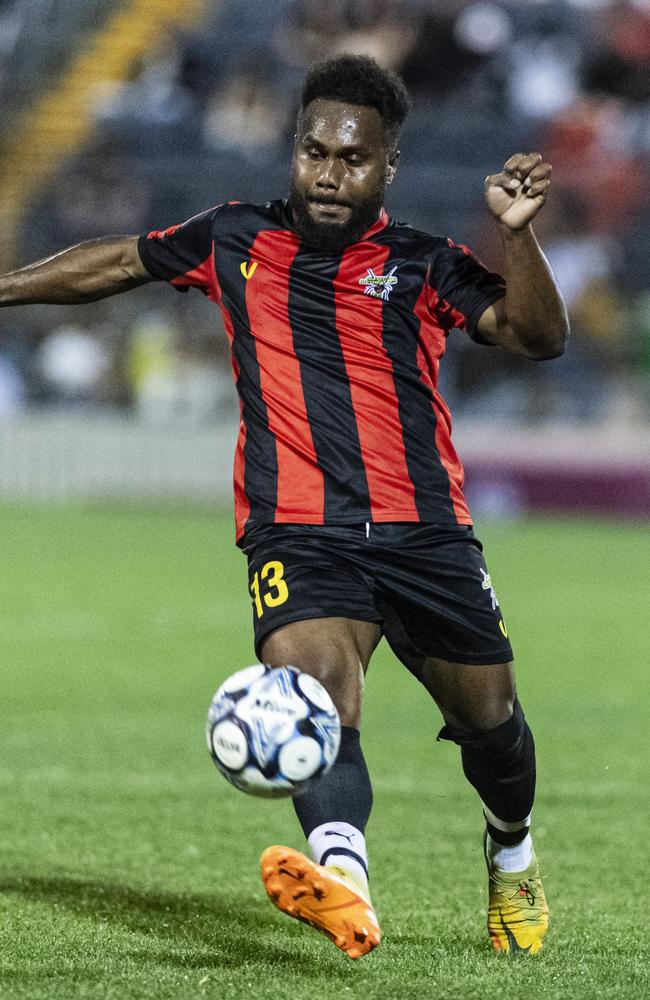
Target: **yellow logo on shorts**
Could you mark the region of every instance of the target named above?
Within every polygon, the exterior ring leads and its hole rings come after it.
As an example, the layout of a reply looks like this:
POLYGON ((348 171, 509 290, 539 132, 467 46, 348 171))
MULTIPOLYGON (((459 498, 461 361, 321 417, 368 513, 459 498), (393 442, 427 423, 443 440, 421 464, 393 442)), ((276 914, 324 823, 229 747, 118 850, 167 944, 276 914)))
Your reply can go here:
POLYGON ((499 623, 499 628, 501 632, 506 639, 508 638, 508 632, 505 623, 503 619, 500 619, 498 625, 499 623))

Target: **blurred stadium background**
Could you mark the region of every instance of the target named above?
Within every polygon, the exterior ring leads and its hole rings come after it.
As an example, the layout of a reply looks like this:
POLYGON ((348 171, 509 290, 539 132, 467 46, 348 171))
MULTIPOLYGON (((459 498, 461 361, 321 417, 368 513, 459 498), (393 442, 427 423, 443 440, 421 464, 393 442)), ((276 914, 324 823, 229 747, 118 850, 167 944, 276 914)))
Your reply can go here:
MULTIPOLYGON (((476 347, 458 333, 451 336, 442 387, 457 422, 455 440, 467 467, 469 499, 478 514, 509 515, 528 510, 585 510, 650 514, 650 273, 648 267, 650 123, 650 4, 645 0, 515 0, 247 0, 4 0, 0 4, 0 257, 3 271, 95 235, 142 232, 172 224, 225 199, 263 200, 284 195, 300 81, 310 61, 341 51, 369 52, 404 76, 414 97, 414 111, 402 137, 402 166, 387 203, 393 216, 467 243, 498 267, 494 228, 482 205, 482 180, 516 150, 541 149, 554 166, 554 192, 536 227, 570 307, 573 338, 564 358, 542 366, 476 347)), ((0 498, 137 497, 228 502, 237 411, 228 365, 227 344, 216 309, 194 292, 184 297, 158 284, 85 307, 27 307, 0 314, 0 498)))

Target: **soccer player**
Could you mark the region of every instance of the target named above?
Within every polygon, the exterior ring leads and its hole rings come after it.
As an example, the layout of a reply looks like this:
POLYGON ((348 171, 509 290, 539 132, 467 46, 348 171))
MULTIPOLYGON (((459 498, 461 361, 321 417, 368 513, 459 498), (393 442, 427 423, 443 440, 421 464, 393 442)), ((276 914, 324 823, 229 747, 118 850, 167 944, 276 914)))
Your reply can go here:
POLYGON ((381 635, 439 705, 445 724, 439 736, 459 744, 464 773, 482 800, 489 885, 488 930, 495 950, 535 954, 543 945, 548 913, 529 830, 535 783, 535 745, 516 694, 509 637, 462 491, 463 472, 450 440, 450 415, 435 386, 449 330, 464 330, 476 341, 538 360, 560 356, 569 333, 565 307, 529 224, 547 200, 551 169, 538 153, 518 153, 485 182, 485 200, 502 237, 505 279, 486 269, 466 247, 389 219, 381 205, 398 168, 398 133, 409 107, 403 82, 367 57, 342 56, 313 67, 305 79, 297 125, 288 198, 261 204, 221 204, 177 226, 138 237, 108 237, 81 244, 0 278, 1 304, 88 302, 156 280, 167 280, 180 292, 196 286, 220 306, 230 341, 233 370, 241 403, 241 425, 235 460, 236 540, 248 557, 257 656, 271 666, 293 665, 317 677, 331 693, 343 723, 340 753, 330 772, 293 802, 314 860, 291 848, 270 846, 261 857, 266 892, 281 910, 321 930, 353 959, 369 952, 380 941, 380 929, 370 901, 365 833, 373 795, 359 736, 364 675, 381 635))

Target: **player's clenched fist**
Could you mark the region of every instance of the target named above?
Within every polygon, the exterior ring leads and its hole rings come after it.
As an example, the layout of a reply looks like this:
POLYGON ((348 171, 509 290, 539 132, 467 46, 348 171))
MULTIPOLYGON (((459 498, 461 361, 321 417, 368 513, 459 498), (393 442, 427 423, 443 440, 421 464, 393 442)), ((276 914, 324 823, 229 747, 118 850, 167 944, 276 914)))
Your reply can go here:
POLYGON ((543 205, 548 193, 552 168, 549 163, 544 162, 540 153, 518 154, 512 156, 505 164, 502 173, 490 175, 485 179, 485 196, 489 208, 498 220, 512 230, 521 230, 529 223, 543 205))

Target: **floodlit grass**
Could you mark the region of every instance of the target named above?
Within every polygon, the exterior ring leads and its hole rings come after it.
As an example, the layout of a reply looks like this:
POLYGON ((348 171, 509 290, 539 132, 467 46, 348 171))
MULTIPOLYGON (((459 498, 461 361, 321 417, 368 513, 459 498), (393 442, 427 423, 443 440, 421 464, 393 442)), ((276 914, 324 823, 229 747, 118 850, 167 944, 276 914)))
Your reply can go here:
POLYGON ((642 998, 650 996, 646 869, 648 687, 647 649, 650 543, 643 526, 551 521, 481 526, 486 555, 517 653, 520 696, 538 741, 539 784, 534 826, 552 913, 552 932, 540 959, 510 961, 490 952, 485 932, 485 877, 480 849, 481 815, 474 793, 463 781, 454 745, 435 742, 439 717, 418 685, 381 646, 368 677, 364 743, 375 786, 375 807, 368 833, 374 898, 384 931, 384 942, 374 954, 354 964, 322 937, 280 914, 266 901, 258 874, 258 854, 271 842, 303 845, 290 803, 249 800, 217 775, 203 745, 203 721, 212 692, 227 674, 253 661, 244 557, 232 546, 230 517, 209 511, 121 508, 49 508, 4 506, 0 563, 2 751, 0 759, 0 997, 4 998, 263 998, 393 1000, 427 997, 438 1000, 642 998))

